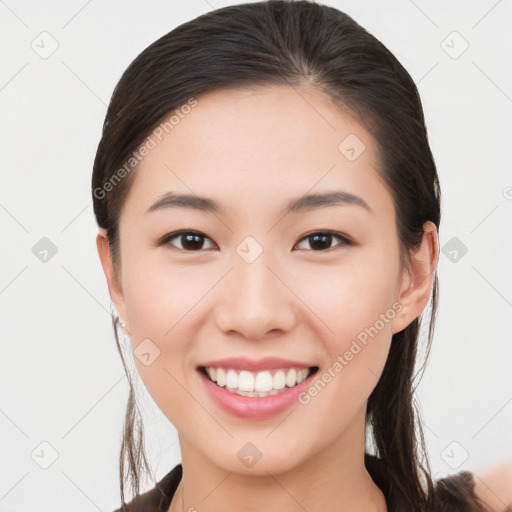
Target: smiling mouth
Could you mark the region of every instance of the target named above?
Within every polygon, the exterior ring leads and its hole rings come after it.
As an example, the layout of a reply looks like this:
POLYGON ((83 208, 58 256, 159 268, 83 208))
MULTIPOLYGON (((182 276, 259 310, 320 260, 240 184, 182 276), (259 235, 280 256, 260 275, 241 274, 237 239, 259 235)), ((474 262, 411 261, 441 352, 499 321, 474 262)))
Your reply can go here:
POLYGON ((200 373, 213 383, 229 392, 243 396, 252 397, 263 397, 275 395, 294 387, 313 375, 318 371, 318 367, 314 366, 307 368, 296 368, 276 369, 254 372, 243 370, 200 366, 198 369, 200 373))

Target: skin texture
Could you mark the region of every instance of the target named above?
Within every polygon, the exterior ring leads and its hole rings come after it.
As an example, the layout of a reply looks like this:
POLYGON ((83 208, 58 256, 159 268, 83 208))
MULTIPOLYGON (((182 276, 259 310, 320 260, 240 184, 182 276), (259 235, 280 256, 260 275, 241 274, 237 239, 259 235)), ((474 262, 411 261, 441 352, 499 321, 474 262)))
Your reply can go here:
MULTIPOLYGON (((146 338, 159 348, 160 354, 149 367, 134 358, 141 378, 158 406, 177 429, 182 450, 184 511, 194 507, 202 512, 217 510, 318 511, 323 510, 386 511, 385 499, 364 468, 365 416, 366 402, 384 367, 393 333, 403 330, 426 306, 439 253, 436 228, 430 221, 424 225, 424 241, 407 269, 401 269, 394 205, 390 194, 379 177, 375 142, 365 129, 335 106, 327 96, 313 87, 264 87, 219 90, 197 98, 198 104, 141 162, 120 216, 120 270, 116 279, 104 230, 98 234, 97 245, 112 300, 135 349, 146 338), (208 395, 195 367, 208 360, 239 356, 255 359, 271 356, 293 359, 320 367, 319 375, 350 348, 353 339, 399 302, 401 309, 307 406, 297 403, 274 418, 243 420, 222 411, 208 395), (357 205, 328 206, 301 213, 280 214, 289 201, 309 193, 317 193, 341 190, 357 195, 369 205, 371 212, 357 205), (224 214, 181 209, 166 209, 145 213, 162 194, 171 191, 209 197, 225 205, 224 214), (184 228, 205 234, 203 249, 185 251, 183 236, 161 247, 154 243, 164 235, 184 228), (337 231, 355 241, 349 246, 334 237, 328 249, 316 249, 310 234, 327 230, 337 231), (367 148, 352 162, 337 147, 349 134, 356 134, 367 148), (247 236, 252 236, 264 251, 253 263, 247 263, 235 250, 247 236), (251 469, 242 464, 236 454, 249 441, 263 454, 251 469)), ((170 510, 182 510, 181 484, 170 510)))
POLYGON ((508 512, 512 511, 512 464, 507 462, 489 469, 483 475, 474 475, 475 485, 475 492, 482 502, 488 507, 490 511, 497 512, 508 512))

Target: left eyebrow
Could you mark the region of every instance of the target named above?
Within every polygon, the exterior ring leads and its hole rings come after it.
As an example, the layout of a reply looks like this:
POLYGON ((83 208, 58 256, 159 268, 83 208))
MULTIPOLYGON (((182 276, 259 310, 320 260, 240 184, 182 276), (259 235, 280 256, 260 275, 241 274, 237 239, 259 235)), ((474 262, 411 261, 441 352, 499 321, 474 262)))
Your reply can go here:
POLYGON ((224 211, 220 204, 211 199, 194 195, 183 194, 179 194, 172 192, 168 192, 162 196, 148 209, 146 213, 160 209, 173 208, 185 208, 214 213, 224 213, 224 211))
POLYGON ((344 191, 334 191, 330 192, 306 195, 291 201, 290 202, 284 212, 284 214, 302 212, 329 206, 348 205, 354 205, 359 206, 371 212, 371 210, 367 203, 360 197, 344 191))
MULTIPOLYGON (((307 195, 291 200, 285 208, 283 214, 309 211, 323 207, 342 205, 354 205, 359 206, 371 212, 371 210, 367 203, 361 198, 353 194, 343 191, 333 191, 324 193, 312 194, 307 195)), ((171 208, 186 208, 218 214, 224 214, 225 210, 223 206, 212 199, 195 195, 183 194, 168 192, 162 196, 148 209, 146 213, 157 210, 171 208)))

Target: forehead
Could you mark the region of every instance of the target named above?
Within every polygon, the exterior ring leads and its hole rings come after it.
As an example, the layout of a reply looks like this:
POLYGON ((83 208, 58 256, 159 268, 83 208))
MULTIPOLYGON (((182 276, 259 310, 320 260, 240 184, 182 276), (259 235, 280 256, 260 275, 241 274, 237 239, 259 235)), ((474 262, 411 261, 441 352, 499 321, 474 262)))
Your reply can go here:
POLYGON ((140 208, 148 208, 157 196, 170 191, 213 197, 226 206, 227 213, 238 213, 242 210, 276 206, 280 211, 285 200, 313 192, 332 190, 342 190, 359 196, 378 207, 389 207, 391 199, 377 172, 378 159, 373 138, 365 128, 336 106, 328 96, 313 87, 258 86, 249 88, 225 89, 211 92, 196 98, 197 104, 179 117, 179 122, 162 131, 154 147, 140 163, 127 200, 135 201, 140 208))

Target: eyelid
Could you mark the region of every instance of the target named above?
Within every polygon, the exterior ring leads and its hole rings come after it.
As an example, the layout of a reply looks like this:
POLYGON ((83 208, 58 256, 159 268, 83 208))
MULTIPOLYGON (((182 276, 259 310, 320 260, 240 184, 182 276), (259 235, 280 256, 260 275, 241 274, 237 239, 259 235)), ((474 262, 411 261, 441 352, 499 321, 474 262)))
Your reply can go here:
MULTIPOLYGON (((323 250, 316 250, 318 251, 310 250, 305 250, 308 252, 321 253, 330 252, 338 247, 356 245, 354 241, 349 236, 344 234, 340 232, 335 231, 326 229, 324 230, 320 229, 308 233, 300 238, 296 245, 306 239, 318 234, 325 235, 330 235, 334 238, 341 240, 341 243, 333 247, 323 250)), ((303 250, 302 248, 298 250, 303 250)))
MULTIPOLYGON (((182 229, 164 235, 155 242, 154 245, 159 246, 170 245, 171 240, 178 238, 183 235, 190 234, 196 235, 204 238, 209 240, 217 245, 212 239, 203 232, 192 229, 182 229)), ((178 247, 172 247, 177 250, 190 253, 195 252, 202 252, 202 250, 194 251, 188 251, 185 249, 181 249, 178 247)))
MULTIPOLYGON (((343 233, 327 229, 317 229, 306 234, 300 237, 294 247, 302 241, 311 237, 314 235, 329 235, 341 241, 341 243, 327 249, 320 250, 304 249, 297 249, 301 251, 320 253, 330 252, 334 250, 338 247, 349 246, 353 246, 357 243, 350 237, 343 233)), ((218 246, 209 236, 202 232, 192 229, 183 229, 166 234, 155 242, 155 246, 171 245, 170 241, 182 235, 189 234, 197 235, 211 241, 218 247, 218 246)), ((173 246, 173 249, 180 251, 189 253, 198 252, 203 252, 203 248, 195 251, 183 249, 173 246)))

